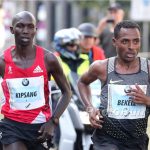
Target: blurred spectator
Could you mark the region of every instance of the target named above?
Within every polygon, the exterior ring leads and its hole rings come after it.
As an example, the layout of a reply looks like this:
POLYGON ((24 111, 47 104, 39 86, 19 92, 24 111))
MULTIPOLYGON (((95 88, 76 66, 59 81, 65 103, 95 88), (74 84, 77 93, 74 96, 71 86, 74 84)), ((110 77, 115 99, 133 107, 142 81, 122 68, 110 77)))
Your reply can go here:
POLYGON ((100 44, 104 50, 105 56, 108 58, 114 56, 116 56, 116 52, 115 48, 112 43, 112 39, 115 25, 123 20, 124 16, 124 11, 119 3, 112 3, 108 8, 107 16, 106 16, 100 20, 100 21, 97 28, 99 36, 99 40, 100 44))
POLYGON ((82 55, 85 55, 90 65, 93 61, 97 60, 100 60, 105 59, 105 55, 104 54, 103 49, 95 45, 97 45, 97 34, 96 27, 91 23, 83 23, 79 25, 78 28, 83 35, 83 37, 80 42, 80 46, 82 55))
POLYGON ((55 33, 54 38, 54 47, 56 51, 55 54, 60 58, 63 69, 64 69, 64 73, 65 73, 67 77, 71 71, 72 71, 78 74, 79 75, 83 74, 84 70, 83 67, 84 60, 80 54, 80 50, 79 46, 82 35, 80 31, 78 29, 74 28, 68 28, 66 29, 62 29, 55 33))
MULTIPOLYGON (((54 36, 54 47, 56 51, 55 54, 58 58, 59 59, 62 66, 63 70, 65 74, 69 81, 69 76, 71 72, 75 72, 76 74, 80 76, 82 74, 88 69, 85 64, 86 64, 85 60, 82 56, 80 52, 80 48, 79 46, 82 35, 80 31, 78 29, 74 28, 69 28, 65 29, 62 29, 56 32, 54 36)), ((59 147, 60 133, 61 135, 60 130, 59 125, 56 129, 54 136, 54 142, 56 147, 59 147)), ((57 98, 56 100, 53 96, 52 101, 52 106, 54 109, 57 104, 57 98)), ((88 66, 89 68, 89 65, 88 66)))

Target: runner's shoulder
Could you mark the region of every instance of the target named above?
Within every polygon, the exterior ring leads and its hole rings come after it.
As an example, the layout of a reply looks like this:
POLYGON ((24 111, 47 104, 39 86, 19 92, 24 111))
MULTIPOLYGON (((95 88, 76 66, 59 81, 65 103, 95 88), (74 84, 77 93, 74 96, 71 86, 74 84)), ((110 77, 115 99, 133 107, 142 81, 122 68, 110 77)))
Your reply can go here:
POLYGON ((100 68, 106 68, 107 67, 108 59, 103 59, 105 60, 98 60, 94 61, 91 65, 91 67, 98 68, 102 69, 100 68))

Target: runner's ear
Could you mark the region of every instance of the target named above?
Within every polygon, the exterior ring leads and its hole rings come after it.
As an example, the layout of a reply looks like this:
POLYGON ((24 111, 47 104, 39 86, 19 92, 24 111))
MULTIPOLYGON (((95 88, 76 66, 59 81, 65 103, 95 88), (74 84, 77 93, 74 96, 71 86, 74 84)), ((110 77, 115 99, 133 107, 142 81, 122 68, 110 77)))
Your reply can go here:
POLYGON ((112 38, 112 42, 114 47, 116 47, 116 39, 114 38, 112 38))
POLYGON ((10 28, 10 31, 13 35, 14 33, 14 31, 12 25, 10 28))

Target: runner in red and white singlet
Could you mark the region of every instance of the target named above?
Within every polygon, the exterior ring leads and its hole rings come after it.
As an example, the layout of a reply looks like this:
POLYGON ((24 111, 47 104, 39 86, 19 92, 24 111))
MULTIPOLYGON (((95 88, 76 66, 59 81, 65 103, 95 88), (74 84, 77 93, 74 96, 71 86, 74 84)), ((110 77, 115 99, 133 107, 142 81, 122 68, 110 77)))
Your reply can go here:
POLYGON ((12 59, 11 54, 12 47, 6 50, 4 56, 5 62, 7 62, 5 68, 4 81, 3 79, 2 85, 5 96, 4 105, 3 103, 2 110, 2 114, 4 114, 4 116, 8 118, 19 122, 28 123, 32 124, 33 123, 43 123, 47 121, 50 117, 51 115, 51 111, 49 105, 49 96, 48 81, 48 77, 44 62, 44 53, 42 48, 38 46, 36 46, 36 58, 34 63, 31 67, 24 69, 20 68, 16 66, 12 59))
POLYGON ((12 24, 9 29, 14 36, 15 42, 15 46, 12 46, 6 50, 4 52, 0 57, 0 75, 2 78, 2 88, 4 97, 1 101, 2 105, 1 113, 5 116, 0 122, 0 144, 2 144, 3 150, 48 150, 51 146, 51 142, 55 127, 56 127, 59 122, 60 117, 68 105, 70 101, 71 97, 71 90, 68 82, 64 74, 61 66, 58 60, 55 55, 51 52, 41 47, 34 44, 34 38, 37 30, 35 17, 30 12, 26 11, 22 11, 14 16, 12 20, 12 24), (52 75, 61 91, 61 96, 53 113, 50 108, 50 98, 49 81, 52 75))

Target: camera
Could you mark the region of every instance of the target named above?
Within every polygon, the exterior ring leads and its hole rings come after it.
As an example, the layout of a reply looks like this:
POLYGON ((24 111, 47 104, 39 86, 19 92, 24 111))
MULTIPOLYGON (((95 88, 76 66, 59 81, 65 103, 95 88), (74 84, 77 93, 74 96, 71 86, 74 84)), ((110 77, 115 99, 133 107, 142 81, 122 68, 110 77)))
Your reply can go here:
POLYGON ((114 23, 114 19, 113 18, 109 18, 108 20, 107 18, 107 23, 114 23))

